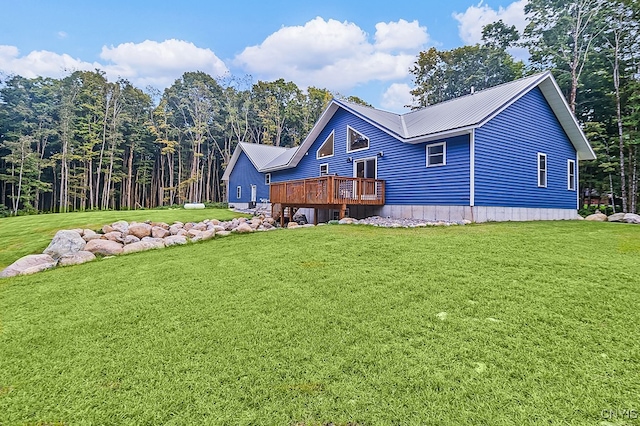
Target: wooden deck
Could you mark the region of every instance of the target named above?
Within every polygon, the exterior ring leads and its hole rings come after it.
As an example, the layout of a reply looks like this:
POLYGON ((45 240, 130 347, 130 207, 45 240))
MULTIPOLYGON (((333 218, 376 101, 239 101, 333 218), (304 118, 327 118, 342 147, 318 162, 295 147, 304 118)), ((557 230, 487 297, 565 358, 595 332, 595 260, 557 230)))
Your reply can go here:
MULTIPOLYGON (((281 182, 271 182, 270 187, 270 201, 273 209, 277 205, 283 212, 286 207, 291 209, 304 207, 316 209, 316 220, 317 218, 317 209, 322 208, 328 209, 333 208, 340 210, 340 217, 344 216, 347 205, 385 205, 385 184, 383 180, 337 176, 322 176, 313 178, 281 182)), ((285 216, 281 214, 282 224, 285 216)))

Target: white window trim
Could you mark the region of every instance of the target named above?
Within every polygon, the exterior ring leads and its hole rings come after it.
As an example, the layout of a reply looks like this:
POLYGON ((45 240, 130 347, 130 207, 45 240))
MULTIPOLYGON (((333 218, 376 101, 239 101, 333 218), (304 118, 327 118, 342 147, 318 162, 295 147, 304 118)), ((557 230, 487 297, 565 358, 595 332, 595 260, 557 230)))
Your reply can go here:
POLYGON ((567 189, 571 191, 575 191, 576 189, 576 169, 575 160, 569 159, 568 158, 567 165, 567 189), (573 164, 573 177, 571 174, 571 167, 573 164))
POLYGON ((548 159, 547 154, 538 152, 540 153, 537 153, 537 162, 536 166, 537 174, 537 179, 538 187, 545 188, 547 187, 548 179, 548 159), (542 170, 540 167, 540 160, 543 156, 545 160, 544 177, 544 182, 540 182, 540 173, 542 170))
POLYGON ((324 176, 329 175, 329 163, 323 163, 319 165, 319 172, 320 176, 324 176), (326 166, 326 173, 324 174, 323 175, 322 170, 323 166, 326 166))
POLYGON ((351 176, 356 177, 357 162, 365 162, 368 160, 374 160, 375 164, 375 175, 373 179, 377 179, 378 168, 377 165, 378 157, 376 156, 371 156, 373 157, 369 157, 354 159, 353 162, 353 172, 351 176))
POLYGON ((321 159, 330 158, 334 156, 335 154, 335 130, 333 130, 320 146, 316 152, 316 159, 321 159), (333 138, 333 154, 325 156, 319 157, 319 152, 328 141, 332 136, 333 138))
POLYGON ((265 185, 270 185, 271 181, 271 173, 266 173, 265 176, 265 185))
POLYGON ((447 164, 446 157, 447 157, 446 153, 447 149, 446 148, 446 142, 443 142, 439 143, 426 145, 426 167, 435 167, 444 166, 447 164), (429 149, 438 146, 442 146, 443 148, 443 162, 438 164, 430 164, 430 160, 429 149))
POLYGON ((356 152, 367 150, 370 148, 370 141, 369 137, 365 136, 363 133, 348 125, 347 124, 346 151, 347 153, 351 153, 356 152), (367 139, 367 147, 354 150, 350 150, 350 143, 349 136, 350 130, 352 130, 360 134, 367 139))
POLYGON ((242 188, 241 186, 237 186, 236 191, 236 197, 238 200, 242 198, 242 188))

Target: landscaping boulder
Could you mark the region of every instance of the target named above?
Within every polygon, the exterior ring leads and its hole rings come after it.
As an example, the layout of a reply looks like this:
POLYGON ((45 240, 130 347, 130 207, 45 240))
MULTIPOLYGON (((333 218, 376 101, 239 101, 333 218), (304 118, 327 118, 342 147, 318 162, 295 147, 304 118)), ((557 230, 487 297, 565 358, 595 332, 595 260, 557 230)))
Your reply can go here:
POLYGON ((77 251, 79 252, 64 255, 60 258, 58 262, 58 266, 67 266, 80 264, 88 262, 96 259, 96 256, 92 253, 88 251, 77 251))
POLYGON ((183 229, 183 225, 181 224, 174 224, 170 226, 169 231, 171 235, 177 235, 179 231, 183 229))
POLYGON ((85 250, 91 252, 95 254, 99 254, 105 256, 115 255, 123 253, 123 244, 119 243, 115 241, 107 240, 101 240, 92 240, 88 242, 85 247, 85 250))
POLYGON ((56 266, 56 260, 51 256, 47 254, 40 254, 36 255, 28 255, 21 258, 0 272, 0 278, 31 274, 43 271, 52 268, 56 266))
POLYGON ((339 220, 339 224, 353 224, 355 221, 355 219, 348 217, 344 217, 344 218, 339 220))
POLYGON ((585 216, 585 220, 590 221, 603 222, 607 221, 607 216, 600 212, 595 213, 586 217, 585 216))
POLYGON ((298 228, 300 226, 297 222, 293 221, 287 224, 287 228, 289 229, 298 228))
POLYGON ((128 222, 124 221, 117 221, 111 225, 114 231, 117 231, 125 235, 128 231, 129 226, 128 222))
POLYGON ((137 242, 141 241, 140 240, 139 238, 133 235, 126 235, 124 238, 124 243, 125 245, 130 244, 137 242))
POLYGON ((157 241, 147 240, 141 240, 141 241, 124 246, 123 251, 124 254, 143 251, 154 249, 165 248, 164 240, 157 241))
POLYGON ((151 236, 155 238, 163 238, 167 236, 171 235, 170 231, 159 226, 154 226, 153 228, 152 226, 152 231, 151 236))
POLYGON ((223 230, 224 231, 220 231, 216 232, 216 236, 225 237, 230 235, 231 233, 231 231, 223 230))
POLYGON ((171 235, 164 238, 164 243, 167 247, 175 245, 182 245, 187 244, 187 239, 185 236, 171 235))
POLYGON ((624 220, 625 213, 615 213, 613 214, 608 216, 607 221, 610 222, 623 222, 624 220))
POLYGON ((624 217, 624 221, 628 223, 636 224, 640 224, 640 215, 632 213, 626 213, 624 217))
POLYGON ((115 231, 113 231, 103 234, 101 238, 104 239, 112 241, 120 242, 124 242, 124 240, 122 232, 113 230, 115 231))
POLYGON ((57 232, 48 246, 43 253, 49 255, 54 259, 58 259, 64 255, 75 253, 84 249, 86 243, 79 233, 73 230, 62 230, 57 232))
POLYGON ((248 223, 244 222, 241 222, 236 228, 232 230, 232 232, 241 233, 249 233, 254 232, 254 230, 248 223))
POLYGON ((141 239, 150 236, 152 231, 152 226, 148 224, 144 223, 131 223, 129 227, 128 231, 130 235, 133 235, 141 239))
POLYGON ((104 225, 102 228, 102 232, 105 233, 106 233, 114 231, 114 229, 110 226, 112 225, 104 225))
POLYGON ((200 234, 202 234, 203 231, 194 229, 192 228, 187 231, 187 236, 191 238, 191 239, 198 238, 199 238, 200 234))
POLYGON ((88 229, 85 229, 83 232, 83 236, 82 238, 87 242, 93 239, 100 239, 102 236, 102 234, 97 233, 92 230, 88 229))
POLYGON ((140 240, 143 242, 161 243, 164 244, 164 240, 160 238, 146 237, 145 237, 140 240))
POLYGON ((202 222, 199 222, 199 223, 192 225, 194 226, 190 229, 194 229, 199 231, 203 231, 207 230, 207 225, 202 222))

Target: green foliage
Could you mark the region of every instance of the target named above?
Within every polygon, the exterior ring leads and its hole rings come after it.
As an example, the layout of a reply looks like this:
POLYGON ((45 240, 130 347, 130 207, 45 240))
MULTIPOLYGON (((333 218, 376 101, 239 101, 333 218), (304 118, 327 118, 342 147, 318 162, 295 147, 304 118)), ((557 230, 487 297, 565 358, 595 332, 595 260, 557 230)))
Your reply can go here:
POLYGON ((524 66, 522 62, 514 60, 512 56, 503 49, 480 45, 465 46, 447 51, 440 51, 433 47, 426 51, 420 52, 417 60, 411 71, 414 77, 415 88, 411 92, 420 107, 441 102, 471 93, 471 89, 480 90, 511 81, 523 76, 524 66))
MULTIPOLYGON (((389 229, 361 226, 337 226, 232 236, 190 245, 117 257, 0 282, 0 424, 220 424, 499 425, 544 423, 585 425, 602 423, 602 409, 635 407, 640 386, 634 379, 640 366, 636 351, 640 322, 634 300, 640 280, 640 245, 637 225, 573 222, 499 223, 467 227, 389 229), (613 271, 599 276, 593 271, 613 271)), ((74 227, 68 216, 61 216, 60 227, 74 227)), ((36 217, 12 218, 13 226, 36 217)), ((0 231, 0 248, 7 243, 0 231)))

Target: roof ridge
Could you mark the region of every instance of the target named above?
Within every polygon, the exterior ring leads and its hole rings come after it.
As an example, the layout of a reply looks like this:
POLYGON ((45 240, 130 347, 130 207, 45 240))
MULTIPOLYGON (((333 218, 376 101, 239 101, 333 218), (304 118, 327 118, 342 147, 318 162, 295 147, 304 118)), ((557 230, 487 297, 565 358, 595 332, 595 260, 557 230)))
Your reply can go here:
POLYGON ((549 70, 534 74, 514 80, 506 82, 493 86, 489 87, 470 93, 460 96, 456 97, 440 102, 428 105, 424 107, 411 111, 401 114, 404 116, 416 113, 430 108, 448 103, 469 97, 474 96, 480 93, 485 92, 489 90, 496 89, 525 80, 530 79, 534 80, 534 77, 540 78, 544 75, 551 74, 549 70))

